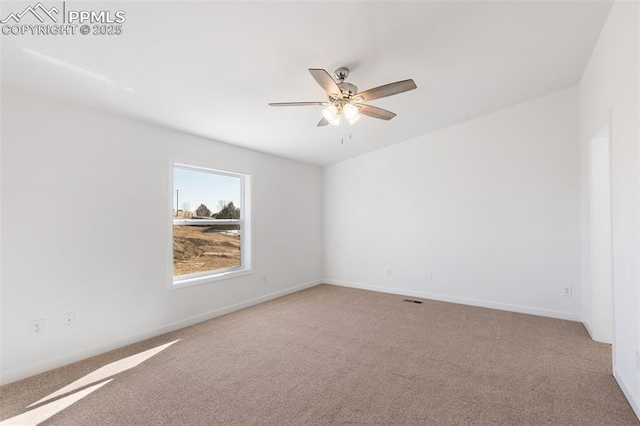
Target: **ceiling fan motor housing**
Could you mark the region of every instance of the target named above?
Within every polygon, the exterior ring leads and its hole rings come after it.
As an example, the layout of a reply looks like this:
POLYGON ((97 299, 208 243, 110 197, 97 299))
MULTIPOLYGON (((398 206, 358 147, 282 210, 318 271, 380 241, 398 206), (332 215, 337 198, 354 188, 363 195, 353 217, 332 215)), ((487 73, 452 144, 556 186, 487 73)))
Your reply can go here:
POLYGON ((356 86, 350 83, 342 82, 341 83, 337 83, 337 84, 341 91, 343 96, 343 98, 350 98, 359 92, 356 86))
POLYGON ((339 67, 334 71, 334 75, 336 79, 342 81, 346 79, 349 74, 349 69, 345 67, 339 67))

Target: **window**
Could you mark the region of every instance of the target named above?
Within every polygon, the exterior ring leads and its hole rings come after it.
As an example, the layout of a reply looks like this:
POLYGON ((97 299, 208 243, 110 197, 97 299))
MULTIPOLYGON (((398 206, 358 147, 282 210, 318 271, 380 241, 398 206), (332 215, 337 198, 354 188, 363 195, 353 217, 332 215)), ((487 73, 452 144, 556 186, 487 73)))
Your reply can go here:
POLYGON ((239 275, 250 272, 249 228, 250 216, 250 205, 248 196, 249 176, 240 174, 183 164, 173 163, 172 242, 172 287, 199 284, 239 275))

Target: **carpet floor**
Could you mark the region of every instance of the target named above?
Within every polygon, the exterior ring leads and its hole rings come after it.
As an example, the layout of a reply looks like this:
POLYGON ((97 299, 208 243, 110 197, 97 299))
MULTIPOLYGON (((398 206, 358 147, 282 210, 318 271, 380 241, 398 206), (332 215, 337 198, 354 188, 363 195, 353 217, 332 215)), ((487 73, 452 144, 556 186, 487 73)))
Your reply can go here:
POLYGON ((611 346, 592 341, 580 323, 426 300, 421 304, 404 302, 405 297, 326 285, 321 285, 48 372, 0 388, 0 411, 4 424, 83 425, 299 425, 310 424, 431 425, 475 425, 492 424, 515 425, 640 425, 611 374, 611 346))

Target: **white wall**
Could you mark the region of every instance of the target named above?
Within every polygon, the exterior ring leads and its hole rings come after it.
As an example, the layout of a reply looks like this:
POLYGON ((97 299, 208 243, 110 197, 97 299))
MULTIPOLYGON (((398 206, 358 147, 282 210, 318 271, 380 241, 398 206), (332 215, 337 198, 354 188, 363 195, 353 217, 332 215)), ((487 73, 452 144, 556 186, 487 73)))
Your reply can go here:
MULTIPOLYGON (((588 289, 591 285, 590 269, 589 164, 589 142, 605 122, 611 120, 612 191, 614 338, 614 374, 637 413, 640 417, 640 372, 636 368, 635 352, 640 348, 639 257, 639 211, 638 207, 639 191, 639 130, 638 125, 639 35, 640 12, 638 2, 615 2, 580 83, 580 128, 581 154, 583 263, 582 270, 584 288, 588 289)), ((597 299, 585 300, 585 305, 600 303, 597 299)), ((587 292, 584 296, 589 297, 593 293, 587 292)))
POLYGON ((580 319, 580 233, 578 115, 578 89, 571 88, 326 168, 324 178, 324 258, 325 277, 332 283, 575 320, 580 319), (563 297, 563 286, 573 286, 573 297, 563 297), (392 276, 386 276, 386 268, 392 268, 392 276))
POLYGON ((142 123, 5 89, 2 93, 2 331, 2 381, 6 383, 116 347, 315 283, 322 279, 322 169, 142 123), (252 174, 252 186, 254 274, 223 281, 176 290, 167 291, 168 213, 170 156, 206 162, 215 168, 252 174), (40 318, 45 318, 45 334, 35 338, 28 337, 28 322, 40 318), (76 311, 76 326, 72 329, 62 329, 62 312, 76 311), (262 284, 262 275, 267 275, 268 284, 262 284))
POLYGON ((589 160, 590 233, 591 248, 590 253, 590 281, 587 286, 582 288, 583 296, 583 321, 595 341, 613 344, 613 292, 612 247, 611 184, 610 130, 608 123, 590 142, 589 160))

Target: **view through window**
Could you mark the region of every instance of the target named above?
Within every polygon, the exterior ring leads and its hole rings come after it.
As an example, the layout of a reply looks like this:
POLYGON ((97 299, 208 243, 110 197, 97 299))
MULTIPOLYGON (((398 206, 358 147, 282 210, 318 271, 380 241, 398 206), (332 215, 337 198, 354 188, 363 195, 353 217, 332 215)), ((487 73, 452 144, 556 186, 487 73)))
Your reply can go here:
POLYGON ((244 269, 242 252, 245 241, 244 231, 245 213, 243 208, 244 198, 245 176, 184 165, 174 164, 173 177, 173 268, 174 284, 176 279, 193 278, 244 269))

